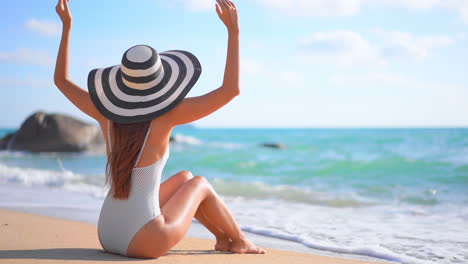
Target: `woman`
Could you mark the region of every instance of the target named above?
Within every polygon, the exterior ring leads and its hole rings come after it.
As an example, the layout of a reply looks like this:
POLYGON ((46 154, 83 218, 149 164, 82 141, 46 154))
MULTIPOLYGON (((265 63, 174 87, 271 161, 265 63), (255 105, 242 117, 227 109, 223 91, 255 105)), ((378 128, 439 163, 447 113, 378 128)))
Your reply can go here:
POLYGON ((237 10, 233 2, 226 0, 217 0, 216 11, 228 30, 228 51, 223 86, 199 97, 184 98, 201 75, 201 67, 196 57, 188 51, 170 51, 159 53, 150 46, 138 45, 130 48, 123 55, 121 64, 103 69, 93 69, 88 76, 88 87, 89 93, 70 81, 68 72, 69 56, 69 42, 72 20, 67 0, 59 0, 56 10, 63 23, 62 37, 58 54, 54 79, 56 85, 69 100, 81 110, 98 121, 102 129, 106 142, 108 161, 106 168, 106 184, 110 182, 110 189, 103 204, 98 221, 98 234, 101 245, 108 252, 139 258, 157 258, 165 254, 182 239, 194 217, 216 236, 215 250, 239 253, 265 253, 264 249, 256 247, 240 229, 234 218, 208 181, 202 176, 194 176, 188 171, 181 171, 160 184, 161 173, 169 155, 169 138, 174 127, 200 119, 214 112, 239 95, 239 32, 237 10))

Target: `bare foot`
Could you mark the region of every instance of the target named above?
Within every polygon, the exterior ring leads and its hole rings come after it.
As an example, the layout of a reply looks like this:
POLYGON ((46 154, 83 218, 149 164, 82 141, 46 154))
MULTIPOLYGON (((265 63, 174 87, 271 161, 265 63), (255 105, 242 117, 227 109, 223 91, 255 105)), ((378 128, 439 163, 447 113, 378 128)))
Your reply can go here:
POLYGON ((217 238, 217 240, 215 246, 215 250, 218 251, 230 251, 232 243, 232 242, 229 237, 226 237, 222 238, 217 238))
POLYGON ((235 240, 232 242, 231 251, 235 253, 241 253, 239 254, 248 253, 261 254, 265 254, 266 252, 265 250, 258 247, 249 240, 246 238, 238 240, 235 240))

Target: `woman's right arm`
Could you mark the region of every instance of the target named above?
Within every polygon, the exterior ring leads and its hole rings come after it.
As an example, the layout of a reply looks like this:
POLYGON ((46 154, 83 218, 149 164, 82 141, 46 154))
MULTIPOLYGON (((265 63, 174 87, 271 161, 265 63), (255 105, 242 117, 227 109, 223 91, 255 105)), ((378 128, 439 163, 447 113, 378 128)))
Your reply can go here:
POLYGON ((72 16, 68 4, 69 0, 58 0, 56 11, 62 22, 62 35, 58 53, 54 75, 54 83, 65 96, 76 106, 82 111, 99 122, 106 119, 98 110, 90 98, 89 93, 70 80, 69 75, 69 48, 70 36, 72 25, 72 16))
POLYGON ((226 26, 228 31, 228 43, 227 56, 223 83, 221 87, 201 96, 186 98, 166 115, 170 123, 175 126, 195 121, 209 115, 222 107, 231 101, 235 97, 240 94, 240 63, 239 40, 239 30, 237 9, 232 1, 224 0, 217 0, 216 10, 220 18, 226 26))

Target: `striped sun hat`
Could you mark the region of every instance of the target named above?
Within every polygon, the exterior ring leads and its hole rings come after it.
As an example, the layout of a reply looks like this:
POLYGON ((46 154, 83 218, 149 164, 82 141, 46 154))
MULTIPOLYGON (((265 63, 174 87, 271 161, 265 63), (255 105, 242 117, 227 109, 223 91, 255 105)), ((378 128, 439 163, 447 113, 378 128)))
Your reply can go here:
POLYGON ((93 69, 88 75, 88 88, 92 101, 100 112, 107 118, 118 123, 133 123, 151 120, 169 111, 181 102, 197 81, 202 71, 201 66, 197 58, 189 52, 180 50, 173 50, 159 53, 149 45, 136 45, 127 50, 123 55, 121 64, 105 68, 93 69))

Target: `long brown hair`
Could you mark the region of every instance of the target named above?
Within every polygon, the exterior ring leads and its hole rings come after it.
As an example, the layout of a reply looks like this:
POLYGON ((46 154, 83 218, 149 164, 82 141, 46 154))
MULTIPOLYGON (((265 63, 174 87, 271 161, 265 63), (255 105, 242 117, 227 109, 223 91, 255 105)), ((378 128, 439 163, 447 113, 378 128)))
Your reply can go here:
POLYGON ((149 121, 127 124, 116 123, 111 121, 110 126, 115 128, 111 130, 111 134, 110 138, 112 151, 106 165, 106 171, 109 170, 109 172, 106 176, 105 184, 111 183, 110 186, 114 198, 123 200, 128 199, 131 188, 131 176, 133 167, 136 166, 135 162, 141 149, 147 132, 151 122, 149 121))

